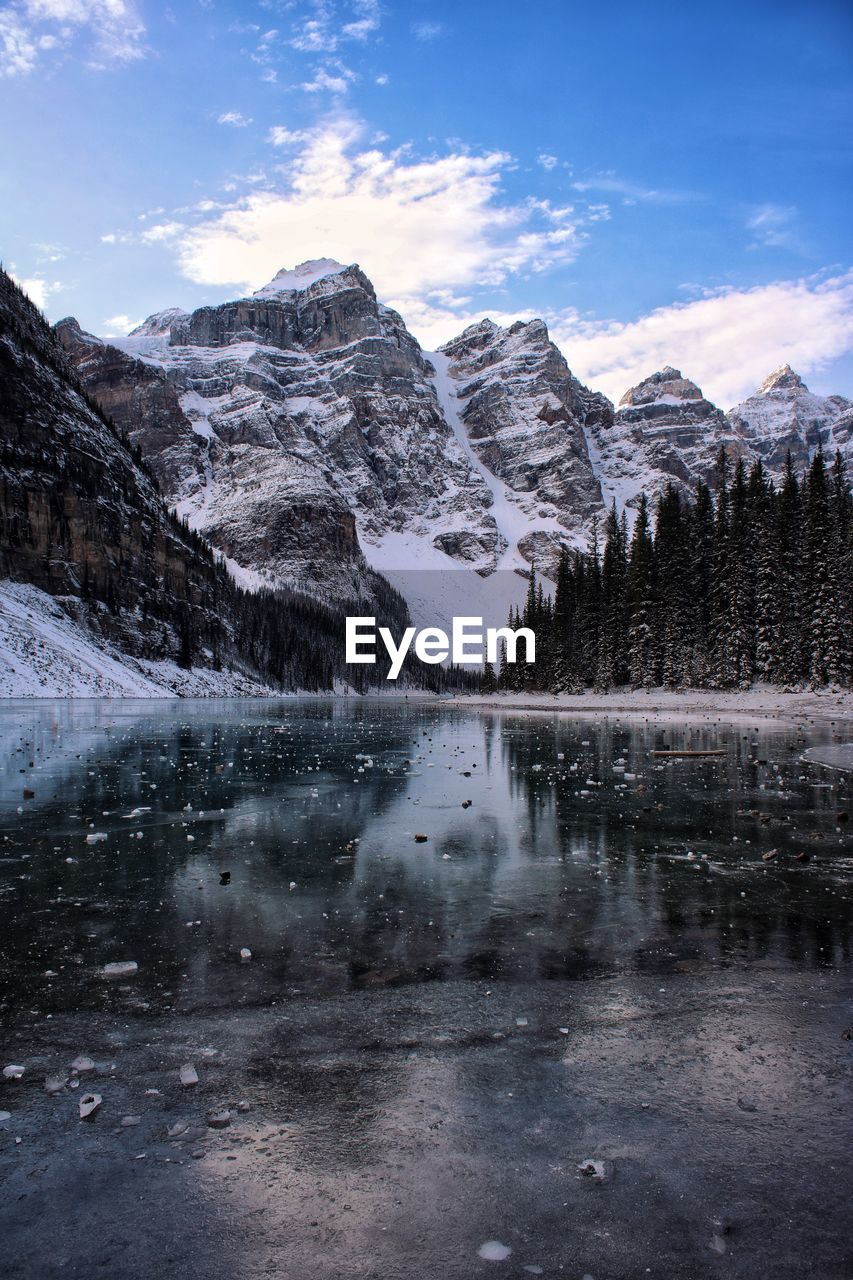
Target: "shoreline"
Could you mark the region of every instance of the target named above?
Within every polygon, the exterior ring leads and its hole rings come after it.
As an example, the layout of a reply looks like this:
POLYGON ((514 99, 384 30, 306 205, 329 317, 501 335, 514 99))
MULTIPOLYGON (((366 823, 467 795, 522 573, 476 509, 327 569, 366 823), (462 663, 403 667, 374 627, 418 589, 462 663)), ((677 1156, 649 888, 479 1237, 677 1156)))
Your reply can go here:
POLYGON ((512 712, 516 711, 585 716, 601 712, 606 717, 661 719, 714 717, 729 720, 785 720, 816 719, 853 724, 853 690, 828 689, 824 691, 804 690, 789 692, 766 686, 757 686, 745 691, 705 690, 698 689, 681 692, 660 688, 647 690, 623 690, 608 694, 584 693, 554 695, 531 693, 453 695, 439 699, 443 705, 512 712))

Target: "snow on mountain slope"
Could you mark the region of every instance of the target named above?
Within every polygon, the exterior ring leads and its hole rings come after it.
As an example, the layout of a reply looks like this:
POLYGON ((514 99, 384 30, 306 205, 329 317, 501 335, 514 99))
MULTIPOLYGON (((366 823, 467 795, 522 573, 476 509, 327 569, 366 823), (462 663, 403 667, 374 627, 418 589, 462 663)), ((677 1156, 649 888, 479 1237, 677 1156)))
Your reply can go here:
POLYGON ((333 259, 323 258, 304 262, 291 269, 281 268, 269 283, 253 293, 254 298, 274 297, 284 292, 301 291, 327 277, 341 274, 348 268, 333 259))
POLYGON ((820 446, 830 459, 838 448, 845 457, 853 458, 853 403, 839 396, 822 397, 813 394, 788 364, 771 374, 751 397, 728 412, 728 417, 734 428, 748 443, 750 448, 776 478, 781 478, 789 449, 795 468, 802 472, 820 446))
POLYGON ((712 483, 720 445, 724 445, 729 454, 751 456, 747 442, 721 411, 703 396, 700 388, 669 365, 626 392, 611 422, 601 419, 592 426, 589 435, 602 490, 608 505, 615 499, 618 508, 635 508, 643 491, 651 502, 671 483, 690 495, 699 479, 712 483))
POLYGON ((272 694, 273 690, 239 673, 206 669, 184 670, 171 661, 135 659, 104 641, 100 643, 91 630, 67 615, 55 598, 32 585, 0 580, 0 697, 172 697, 248 696, 272 694))
POLYGON ((719 447, 750 462, 760 455, 775 475, 793 443, 798 466, 816 446, 850 448, 852 406, 838 397, 813 398, 797 377, 783 370, 727 417, 680 371, 667 366, 627 392, 618 409, 577 381, 541 320, 501 327, 488 320, 471 326, 433 355, 423 353, 398 314, 378 301, 373 286, 358 266, 321 258, 280 270, 269 284, 248 297, 186 313, 174 308, 149 318, 128 337, 104 345, 67 320, 57 327, 86 387, 139 447, 156 473, 168 501, 223 554, 236 580, 250 586, 284 584, 327 598, 370 601, 369 570, 379 570, 400 586, 419 622, 449 616, 445 601, 505 602, 517 592, 483 584, 497 571, 553 573, 561 545, 583 546, 613 500, 632 511, 643 491, 653 501, 671 481, 688 494, 700 479, 713 483, 719 447))
POLYGON ((196 312, 173 325, 168 339, 151 323, 146 332, 102 348, 99 358, 66 321, 61 333, 91 393, 105 403, 133 442, 139 444, 180 514, 243 571, 338 599, 357 599, 364 593, 365 569, 384 560, 379 548, 388 534, 403 534, 447 554, 444 563, 472 564, 486 571, 494 568, 501 550, 486 483, 442 415, 431 380, 432 370, 397 314, 377 302, 371 285, 357 266, 341 267, 326 260, 280 275, 255 297, 196 312), (139 361, 156 382, 177 392, 179 404, 165 430, 152 412, 141 413, 132 390, 140 383, 139 361), (127 367, 115 369, 115 348, 122 350, 127 367))

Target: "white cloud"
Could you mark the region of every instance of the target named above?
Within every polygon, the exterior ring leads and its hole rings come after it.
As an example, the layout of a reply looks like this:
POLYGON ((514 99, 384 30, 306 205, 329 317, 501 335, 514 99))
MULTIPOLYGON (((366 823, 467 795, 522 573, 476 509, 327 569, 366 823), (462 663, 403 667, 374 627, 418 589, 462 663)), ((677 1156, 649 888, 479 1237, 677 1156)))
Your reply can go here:
POLYGON ((645 202, 667 204, 678 204, 693 198, 689 193, 663 189, 652 188, 617 177, 613 172, 609 171, 594 177, 576 181, 572 184, 574 189, 582 193, 599 191, 622 196, 624 204, 634 204, 638 202, 645 202))
POLYGON ((222 125, 226 125, 238 128, 244 128, 249 126, 252 122, 252 118, 245 116, 238 112, 232 111, 222 113, 218 117, 217 122, 222 125))
POLYGON ((412 32, 416 39, 422 42, 430 42, 436 39, 443 34, 444 29, 442 24, 438 22, 428 21, 422 21, 413 24, 411 28, 412 32))
POLYGON ((104 328, 102 336, 107 337, 114 337, 125 336, 133 329, 141 323, 141 319, 132 319, 127 315, 123 314, 119 314, 108 318, 103 321, 104 328))
POLYGON ((558 160, 556 156, 546 153, 539 153, 537 157, 537 162, 541 167, 547 171, 553 170, 558 165, 558 160))
POLYGON ((49 281, 39 276, 21 278, 10 272, 13 278, 40 310, 46 311, 48 300, 51 295, 62 291, 63 285, 57 281, 49 281))
POLYGON ((296 131, 290 130, 283 126, 273 126, 270 130, 267 136, 267 141, 274 146, 282 146, 295 145, 299 143, 304 142, 308 139, 308 135, 303 131, 296 131))
POLYGON ((502 203, 502 176, 512 158, 502 151, 481 155, 457 152, 421 160, 404 151, 360 150, 361 126, 345 117, 315 129, 301 141, 285 129, 271 140, 300 144, 285 173, 287 189, 248 194, 223 213, 184 232, 179 245, 183 270, 194 282, 255 288, 267 282, 280 266, 323 255, 346 262, 360 261, 382 297, 405 302, 424 297, 430 290, 499 284, 512 274, 543 271, 574 260, 584 240, 584 220, 570 209, 554 209, 547 201, 502 203))
POLYGON ((796 208, 767 203, 754 209, 747 221, 747 229, 753 233, 753 240, 749 247, 754 248, 764 247, 789 249, 795 252, 804 252, 804 246, 794 228, 798 214, 796 208))
POLYGON ((701 299, 660 308, 631 323, 589 321, 571 313, 549 318, 552 334, 578 377, 618 401, 626 389, 668 363, 675 366, 700 385, 708 397, 725 408, 750 395, 769 372, 788 362, 803 376, 819 371, 853 349, 853 272, 821 280, 813 278, 785 281, 739 290, 720 290, 701 299))
POLYGON ((332 0, 313 0, 311 11, 312 16, 304 19, 294 28, 289 42, 292 48, 300 52, 319 53, 334 53, 342 43, 353 41, 363 43, 380 27, 381 13, 379 0, 352 0, 349 5, 334 4, 332 0))
POLYGON ((342 95, 347 93, 351 84, 356 78, 354 73, 340 63, 334 63, 329 68, 321 67, 315 71, 313 80, 301 83, 298 87, 305 92, 313 94, 327 91, 335 95, 342 95))
POLYGON ((176 221, 156 224, 143 232, 140 238, 145 243, 157 243, 175 239, 184 229, 184 224, 176 221))
POLYGON ((0 76, 8 77, 30 73, 36 68, 44 54, 67 48, 79 34, 87 37, 91 44, 88 65, 98 70, 139 59, 145 55, 145 29, 134 5, 127 0, 17 0, 0 11, 0 76))

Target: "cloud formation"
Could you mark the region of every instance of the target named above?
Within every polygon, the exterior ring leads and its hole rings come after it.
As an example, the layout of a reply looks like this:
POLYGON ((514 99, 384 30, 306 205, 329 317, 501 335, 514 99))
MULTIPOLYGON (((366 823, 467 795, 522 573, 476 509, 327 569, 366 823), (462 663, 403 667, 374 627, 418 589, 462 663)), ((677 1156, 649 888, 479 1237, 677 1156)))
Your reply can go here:
POLYGON ((347 5, 336 4, 331 0, 313 0, 308 17, 300 20, 293 29, 288 43, 298 52, 321 53, 333 53, 345 42, 364 42, 379 28, 381 17, 379 0, 353 0, 347 5))
POLYGON ((10 77, 32 73, 47 55, 61 53, 79 36, 85 37, 91 47, 87 65, 98 70, 139 59, 145 55, 145 28, 133 4, 126 0, 17 0, 0 9, 0 76, 10 77))
POLYGON ((217 119, 218 124, 231 126, 237 128, 244 128, 249 126, 252 122, 252 118, 244 116, 241 112, 229 111, 219 115, 217 119))
POLYGON ((47 307, 49 297, 55 293, 61 292, 63 287, 59 281, 49 281, 40 276, 20 278, 12 270, 11 274, 13 278, 40 310, 45 311, 47 307))
POLYGON ((748 288, 720 290, 697 300, 660 308, 631 323, 587 321, 571 313, 551 317, 551 332, 578 377, 618 401, 626 389, 668 363, 675 366, 700 385, 708 398, 726 408, 750 395, 769 373, 788 362, 803 376, 819 372, 837 358, 853 350, 853 271, 826 279, 802 278, 748 288))
POLYGON ((268 136, 273 145, 294 147, 284 174, 284 189, 249 193, 226 211, 187 230, 180 239, 180 261, 186 276, 198 283, 256 288, 268 281, 279 267, 324 254, 345 262, 359 261, 382 296, 405 308, 426 297, 430 290, 501 284, 508 276, 541 271, 573 261, 585 239, 585 218, 570 206, 559 208, 542 199, 510 204, 502 200, 502 176, 512 163, 510 155, 497 151, 478 155, 460 151, 418 160, 405 149, 387 152, 375 146, 362 149, 360 124, 341 116, 307 133, 275 127, 268 136))

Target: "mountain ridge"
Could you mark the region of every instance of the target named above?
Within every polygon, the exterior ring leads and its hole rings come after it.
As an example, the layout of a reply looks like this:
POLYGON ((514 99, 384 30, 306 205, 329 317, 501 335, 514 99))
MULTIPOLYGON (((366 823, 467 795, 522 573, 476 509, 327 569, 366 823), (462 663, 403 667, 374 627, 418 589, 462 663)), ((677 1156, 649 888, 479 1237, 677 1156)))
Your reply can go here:
POLYGON ((179 513, 226 557, 239 581, 281 583, 328 597, 361 590, 369 567, 399 576, 418 567, 467 573, 473 593, 500 568, 527 573, 531 565, 553 578, 561 546, 583 547, 613 501, 631 515, 643 491, 652 502, 672 483, 687 495, 700 480, 713 486, 718 449, 751 464, 760 458, 772 477, 781 479, 788 448, 801 470, 818 446, 851 452, 850 404, 841 397, 815 397, 785 365, 770 374, 755 395, 725 414, 682 371, 666 365, 626 392, 617 406, 579 381, 539 318, 502 327, 488 318, 471 325, 435 353, 423 351, 397 312, 383 305, 359 264, 318 258, 280 271, 251 295, 187 313, 176 307, 147 317, 128 337, 99 345, 66 319, 56 329, 83 382, 143 451, 179 513))

